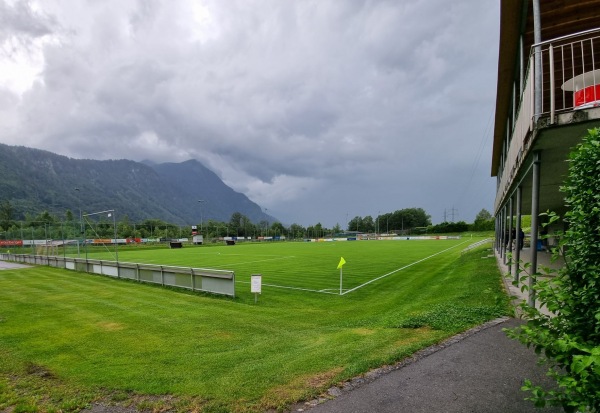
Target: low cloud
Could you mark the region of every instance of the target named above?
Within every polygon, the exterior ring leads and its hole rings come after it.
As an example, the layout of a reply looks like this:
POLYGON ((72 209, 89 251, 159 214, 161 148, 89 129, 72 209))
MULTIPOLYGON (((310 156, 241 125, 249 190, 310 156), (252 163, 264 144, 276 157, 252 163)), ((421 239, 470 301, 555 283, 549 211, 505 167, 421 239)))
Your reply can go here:
POLYGON ((135 1, 77 2, 67 5, 57 1, 7 3, 0 0, 0 35, 4 56, 29 50, 18 64, 22 72, 0 75, 0 127, 9 132, 1 138, 4 143, 26 145, 80 158, 149 160, 160 162, 198 159, 219 174, 233 188, 244 193, 286 222, 336 224, 347 212, 354 216, 388 212, 407 207, 423 207, 439 222, 443 208, 457 206, 463 219, 472 220, 481 207, 491 209, 493 186, 488 177, 489 148, 479 164, 473 164, 494 105, 497 41, 498 9, 484 2, 450 3, 439 0, 406 2, 326 1, 281 2, 276 0, 179 2, 135 1), (464 191, 464 199, 453 199, 464 191))

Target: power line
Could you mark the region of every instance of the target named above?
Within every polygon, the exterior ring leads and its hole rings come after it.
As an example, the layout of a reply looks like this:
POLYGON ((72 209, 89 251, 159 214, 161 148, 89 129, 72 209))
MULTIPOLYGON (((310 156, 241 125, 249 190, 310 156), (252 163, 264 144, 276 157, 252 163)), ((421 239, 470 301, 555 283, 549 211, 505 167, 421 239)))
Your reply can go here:
POLYGON ((473 163, 470 175, 466 185, 464 186, 459 198, 455 201, 458 203, 462 200, 470 187, 474 176, 477 170, 478 165, 484 150, 486 146, 486 142, 488 141, 488 136, 491 130, 491 122, 494 111, 491 111, 483 134, 473 163))
POLYGON ((444 214, 443 212, 444 221, 442 222, 448 222, 448 215, 452 216, 450 222, 456 222, 454 218, 458 216, 458 209, 454 208, 454 205, 453 207, 449 209, 447 208, 444 209, 444 214))

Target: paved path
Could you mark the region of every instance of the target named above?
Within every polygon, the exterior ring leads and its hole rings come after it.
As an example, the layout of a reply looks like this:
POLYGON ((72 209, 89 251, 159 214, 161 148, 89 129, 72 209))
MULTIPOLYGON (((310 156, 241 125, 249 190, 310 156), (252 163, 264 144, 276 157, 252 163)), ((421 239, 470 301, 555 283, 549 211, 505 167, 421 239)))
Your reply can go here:
POLYGON ((524 377, 539 383, 550 383, 545 374, 545 367, 537 366, 534 352, 516 341, 507 338, 502 328, 517 326, 521 321, 512 318, 472 333, 467 333, 466 337, 403 367, 385 374, 373 381, 350 391, 342 390, 338 397, 311 408, 305 405, 295 407, 293 411, 306 411, 314 413, 408 412, 412 413, 431 412, 524 413, 563 412, 560 408, 536 409, 531 402, 522 399, 527 395, 520 390, 524 377))

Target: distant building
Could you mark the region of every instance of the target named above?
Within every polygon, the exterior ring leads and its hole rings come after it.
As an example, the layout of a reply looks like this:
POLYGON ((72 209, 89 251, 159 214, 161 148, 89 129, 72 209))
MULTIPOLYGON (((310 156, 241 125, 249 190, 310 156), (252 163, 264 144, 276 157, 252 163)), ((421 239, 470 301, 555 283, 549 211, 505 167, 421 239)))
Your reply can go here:
MULTIPOLYGON (((565 211, 564 197, 558 188, 564 183, 568 170, 567 156, 589 129, 600 125, 600 0, 501 0, 498 77, 491 176, 498 178, 494 212, 496 219, 496 248, 499 255, 505 258, 511 244, 513 228, 518 233, 522 215, 531 215, 531 248, 522 252, 531 263, 530 273, 537 273, 538 257, 538 244, 541 228, 539 213, 550 209, 562 215, 565 211)), ((520 259, 518 247, 513 253, 520 259)), ((536 297, 530 293, 530 304, 536 297)))

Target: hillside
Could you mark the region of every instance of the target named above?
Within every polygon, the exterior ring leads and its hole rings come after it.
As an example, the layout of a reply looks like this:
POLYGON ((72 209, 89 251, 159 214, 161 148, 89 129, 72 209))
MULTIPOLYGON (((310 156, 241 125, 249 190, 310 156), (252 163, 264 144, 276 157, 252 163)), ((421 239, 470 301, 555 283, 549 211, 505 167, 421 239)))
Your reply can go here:
POLYGON ((26 213, 36 215, 45 210, 62 217, 67 209, 78 212, 79 208, 89 213, 114 208, 119 216, 127 215, 133 222, 154 218, 181 225, 200 222, 201 216, 205 220, 228 221, 234 212, 239 212, 256 222, 274 219, 264 213, 259 205, 229 187, 214 173, 195 160, 178 163, 148 164, 125 160, 109 160, 105 161, 74 159, 37 149, 0 144, 0 201, 8 200, 14 206, 16 219, 22 219, 26 213), (197 201, 204 200, 201 206, 197 201))

